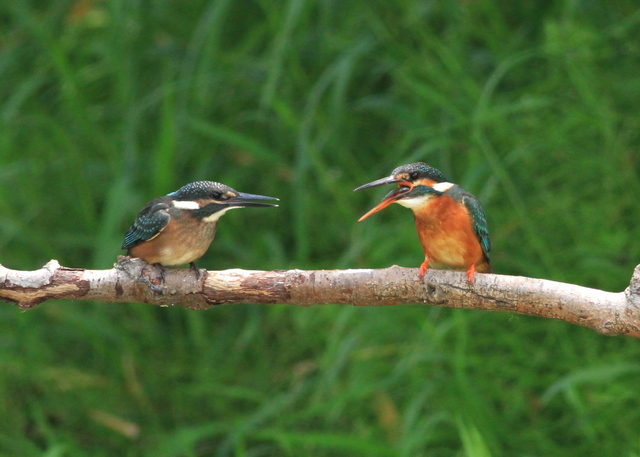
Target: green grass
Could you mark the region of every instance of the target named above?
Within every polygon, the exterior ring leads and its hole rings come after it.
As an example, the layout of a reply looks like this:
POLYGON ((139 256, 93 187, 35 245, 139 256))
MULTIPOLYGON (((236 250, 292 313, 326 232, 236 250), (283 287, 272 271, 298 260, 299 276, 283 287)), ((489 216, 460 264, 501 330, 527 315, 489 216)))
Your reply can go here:
MULTIPOLYGON (((640 9, 634 1, 474 2, 200 1, 172 2, 24 1, 0 5, 0 263, 10 268, 35 269, 53 257, 69 267, 109 268, 115 261, 126 229, 143 203, 193 180, 216 179, 242 191, 280 197, 281 208, 233 212, 222 220, 215 243, 199 264, 210 269, 352 268, 419 265, 423 258, 408 210, 395 206, 360 224, 355 220, 383 196, 383 190, 353 194, 352 189, 411 161, 427 161, 480 197, 488 213, 495 269, 500 273, 547 278, 615 291, 624 290, 639 259, 640 193, 640 73, 640 9)), ((201 313, 136 304, 47 303, 26 314, 8 305, 0 307, 0 456, 77 456, 349 456, 599 456, 640 456, 639 342, 626 338, 608 338, 564 323, 512 315, 408 306, 383 308, 251 306, 220 307, 201 313)))

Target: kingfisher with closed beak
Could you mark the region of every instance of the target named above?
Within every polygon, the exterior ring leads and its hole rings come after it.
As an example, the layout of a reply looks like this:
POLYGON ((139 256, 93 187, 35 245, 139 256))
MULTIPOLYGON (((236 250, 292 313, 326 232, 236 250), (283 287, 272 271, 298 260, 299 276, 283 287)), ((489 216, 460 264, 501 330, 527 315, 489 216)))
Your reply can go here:
POLYGON ((388 184, 398 184, 397 188, 388 193, 378 205, 361 217, 359 222, 393 203, 397 203, 413 211, 417 232, 426 258, 420 268, 419 273, 422 278, 430 265, 437 267, 445 266, 453 269, 466 270, 469 282, 473 281, 475 272, 489 273, 493 271, 490 262, 490 243, 486 217, 483 207, 477 198, 457 185, 447 181, 441 172, 425 163, 420 162, 397 167, 389 176, 358 187, 355 191, 388 184))
POLYGON ((215 235, 219 218, 228 211, 235 208, 250 207, 274 207, 279 205, 262 202, 279 200, 276 198, 239 192, 221 183, 209 181, 200 181, 188 184, 165 196, 157 198, 147 203, 138 214, 133 224, 126 233, 122 249, 126 249, 129 256, 140 258, 150 264, 155 264, 161 267, 168 266, 176 266, 189 263, 192 269, 199 275, 194 263, 198 259, 206 252, 215 235))

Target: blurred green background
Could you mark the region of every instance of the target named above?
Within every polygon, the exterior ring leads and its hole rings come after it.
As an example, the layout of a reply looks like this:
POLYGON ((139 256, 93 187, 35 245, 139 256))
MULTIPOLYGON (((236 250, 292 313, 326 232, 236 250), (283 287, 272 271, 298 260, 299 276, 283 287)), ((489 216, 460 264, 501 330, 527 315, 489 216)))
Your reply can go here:
MULTIPOLYGON (((310 1, 23 0, 2 2, 0 13, 0 263, 14 269, 36 269, 52 258, 72 267, 110 268, 119 254, 124 232, 145 202, 195 180, 217 180, 242 191, 280 197, 281 208, 234 211, 222 219, 216 240, 199 265, 210 269, 301 269, 419 266, 423 258, 409 211, 396 205, 362 223, 356 222, 387 190, 352 193, 354 187, 389 174, 396 165, 426 160, 481 199, 488 213, 495 269, 500 273, 554 279, 612 291, 624 290, 640 257, 640 157, 640 5, 636 0, 484 1, 310 1)), ((0 456, 298 456, 640 456, 640 342, 627 337, 606 338, 586 329, 559 322, 505 314, 407 306, 382 308, 261 306, 229 306, 198 312, 136 304, 49 302, 26 314, 7 304, 0 307, 0 456)))

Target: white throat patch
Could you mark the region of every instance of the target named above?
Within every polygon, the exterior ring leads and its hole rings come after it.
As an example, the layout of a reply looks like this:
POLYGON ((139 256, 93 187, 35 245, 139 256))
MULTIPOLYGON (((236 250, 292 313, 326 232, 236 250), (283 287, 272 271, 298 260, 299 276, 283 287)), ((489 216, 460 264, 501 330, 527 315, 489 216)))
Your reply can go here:
POLYGON ((408 198, 404 198, 396 201, 396 203, 408 208, 412 209, 417 208, 424 204, 433 198, 433 195, 429 194, 425 194, 418 197, 408 198))
POLYGON ((223 209, 203 218, 202 221, 206 223, 213 223, 215 222, 223 215, 228 211, 232 209, 241 208, 240 206, 232 206, 223 209))

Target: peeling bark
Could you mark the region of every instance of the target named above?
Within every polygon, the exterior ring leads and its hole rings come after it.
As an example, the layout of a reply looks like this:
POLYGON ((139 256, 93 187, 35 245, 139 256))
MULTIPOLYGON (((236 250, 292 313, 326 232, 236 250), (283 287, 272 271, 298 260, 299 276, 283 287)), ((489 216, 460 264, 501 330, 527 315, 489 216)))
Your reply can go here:
POLYGON ((53 259, 41 269, 33 271, 16 271, 0 266, 0 299, 14 303, 25 311, 49 299, 91 300, 109 302, 140 302, 166 306, 182 306, 189 309, 202 310, 216 305, 245 303, 262 304, 284 304, 304 306, 328 304, 346 304, 358 306, 382 306, 415 304, 516 313, 560 320, 587 327, 605 335, 627 335, 640 338, 640 265, 635 269, 630 285, 624 292, 614 293, 541 279, 478 273, 474 282, 470 285, 464 272, 430 269, 422 280, 416 270, 394 266, 387 269, 255 271, 235 269, 222 271, 200 270, 199 279, 191 269, 166 269, 164 283, 159 269, 138 259, 120 257, 118 263, 111 270, 90 270, 66 268, 53 259))

